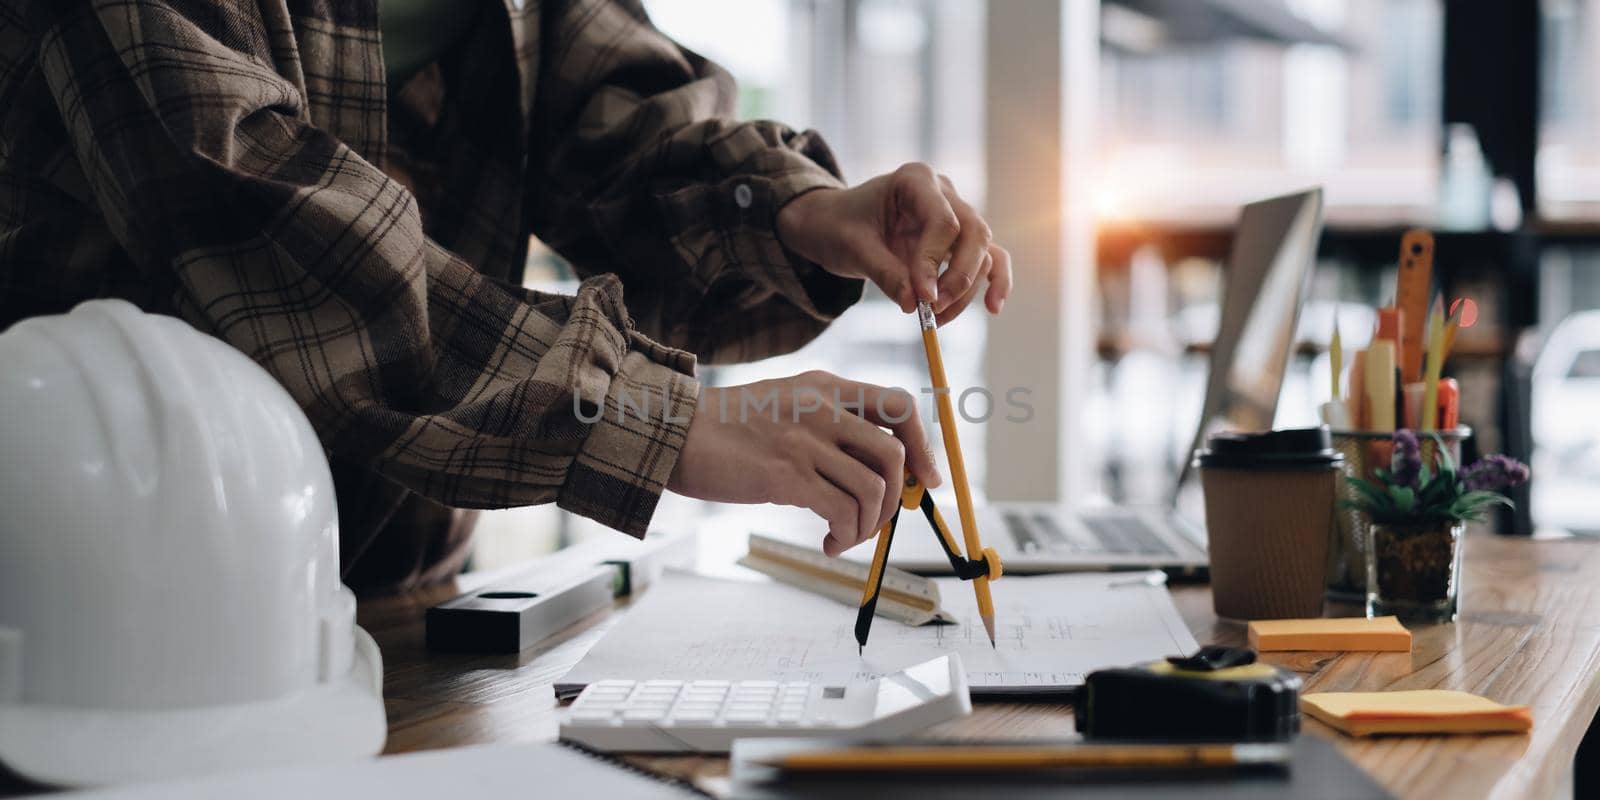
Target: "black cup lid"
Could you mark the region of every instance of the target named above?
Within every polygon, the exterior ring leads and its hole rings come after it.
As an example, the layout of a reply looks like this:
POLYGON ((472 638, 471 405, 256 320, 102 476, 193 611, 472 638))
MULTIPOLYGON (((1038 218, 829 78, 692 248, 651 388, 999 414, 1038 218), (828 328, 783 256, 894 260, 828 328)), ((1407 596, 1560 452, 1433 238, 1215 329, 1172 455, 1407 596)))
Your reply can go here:
POLYGON ((1290 429, 1253 433, 1219 433, 1208 438, 1204 449, 1197 451, 1194 462, 1201 467, 1234 469, 1317 468, 1330 468, 1342 463, 1343 456, 1333 449, 1329 429, 1325 427, 1290 429))

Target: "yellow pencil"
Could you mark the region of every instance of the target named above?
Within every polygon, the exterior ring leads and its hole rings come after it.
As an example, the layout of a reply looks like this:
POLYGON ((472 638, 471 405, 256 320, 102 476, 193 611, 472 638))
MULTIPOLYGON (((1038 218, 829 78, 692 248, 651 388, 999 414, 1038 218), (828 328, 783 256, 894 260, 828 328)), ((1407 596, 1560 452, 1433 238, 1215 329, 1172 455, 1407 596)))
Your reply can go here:
POLYGON ((1016 745, 959 746, 917 745, 855 748, 794 753, 759 762, 764 766, 795 772, 914 771, 962 771, 1019 769, 1090 768, 1210 768, 1251 765, 1280 765, 1288 763, 1290 748, 1285 744, 1215 744, 1077 745, 1047 746, 1022 744, 1016 745))
POLYGON ((1449 356, 1452 351, 1455 340, 1462 324, 1462 312, 1458 311, 1447 319, 1444 331, 1444 338, 1440 354, 1440 362, 1441 366, 1448 361, 1449 356))
POLYGON ((1335 313, 1333 324, 1333 330, 1329 348, 1331 379, 1331 397, 1334 402, 1342 401, 1341 388, 1341 379, 1343 368, 1342 343, 1337 314, 1335 313))
POLYGON ((892 519, 880 529, 875 551, 864 586, 855 629, 855 636, 858 643, 858 653, 862 653, 867 639, 886 568, 887 559, 895 527, 892 519))
POLYGON ((1427 362, 1425 366, 1423 406, 1420 410, 1420 431, 1430 431, 1435 429, 1437 420, 1437 395, 1438 383, 1441 376, 1445 342, 1444 325, 1444 311, 1441 303, 1436 302, 1428 320, 1427 362))
MULTIPOLYGON (((940 427, 957 499, 958 510, 966 547, 966 554, 969 559, 985 558, 978 530, 957 432, 954 409, 937 339, 934 313, 927 302, 919 302, 918 315, 935 395, 940 427)), ((973 582, 979 612, 992 646, 996 645, 995 618, 988 577, 977 577, 973 582)))

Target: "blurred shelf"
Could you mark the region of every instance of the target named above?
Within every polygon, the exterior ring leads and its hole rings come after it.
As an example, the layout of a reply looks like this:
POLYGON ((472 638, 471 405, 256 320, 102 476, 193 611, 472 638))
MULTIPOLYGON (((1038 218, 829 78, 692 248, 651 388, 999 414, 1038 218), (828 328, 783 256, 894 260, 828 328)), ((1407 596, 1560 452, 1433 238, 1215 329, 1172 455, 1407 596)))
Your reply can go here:
MULTIPOLYGON (((1157 352, 1170 352, 1175 349, 1186 355, 1209 355, 1212 349, 1212 342, 1197 342, 1178 347, 1172 342, 1151 342, 1124 335, 1104 334, 1097 337, 1096 349, 1099 360, 1106 362, 1114 362, 1137 350, 1149 350, 1157 352)), ((1446 365, 1462 361, 1497 361, 1506 358, 1507 350, 1498 344, 1481 341, 1471 342, 1463 341, 1457 343, 1446 361, 1446 365)), ((1315 358, 1328 350, 1324 344, 1310 341, 1300 341, 1295 347, 1294 354, 1299 357, 1315 358)))
MULTIPOLYGON (((1119 269, 1128 263, 1135 251, 1147 246, 1154 246, 1169 264, 1188 257, 1225 261, 1232 241, 1234 225, 1226 224, 1161 221, 1126 221, 1100 224, 1097 228, 1097 257, 1102 269, 1119 269)), ((1520 249, 1532 246, 1600 246, 1600 221, 1540 220, 1518 231, 1459 231, 1433 230, 1437 241, 1436 262, 1445 268, 1507 259, 1520 249)), ((1362 266, 1385 267, 1395 262, 1399 242, 1405 231, 1417 225, 1365 223, 1330 223, 1325 229, 1319 248, 1320 257, 1349 259, 1362 266)))

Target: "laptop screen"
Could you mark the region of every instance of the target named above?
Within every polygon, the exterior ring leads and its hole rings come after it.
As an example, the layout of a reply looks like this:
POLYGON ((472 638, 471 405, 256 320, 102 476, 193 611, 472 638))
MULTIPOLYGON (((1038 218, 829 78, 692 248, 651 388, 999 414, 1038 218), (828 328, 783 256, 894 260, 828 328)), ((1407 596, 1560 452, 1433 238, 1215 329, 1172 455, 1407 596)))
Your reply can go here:
MULTIPOLYGON (((1217 334, 1211 349, 1204 404, 1190 454, 1212 434, 1222 431, 1261 431, 1271 429, 1280 391, 1291 355, 1298 316, 1313 267, 1322 225, 1322 197, 1320 188, 1246 205, 1242 211, 1227 265, 1217 334)), ((1203 531, 1203 510, 1198 477, 1186 454, 1174 496, 1174 509, 1198 531, 1203 531)))

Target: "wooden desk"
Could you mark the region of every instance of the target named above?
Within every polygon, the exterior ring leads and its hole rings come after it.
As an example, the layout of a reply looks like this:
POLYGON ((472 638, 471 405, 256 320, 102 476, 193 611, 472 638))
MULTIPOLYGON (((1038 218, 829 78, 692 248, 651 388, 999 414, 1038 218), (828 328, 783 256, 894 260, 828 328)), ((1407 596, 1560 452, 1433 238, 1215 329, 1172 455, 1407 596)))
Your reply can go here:
MULTIPOLYGON (((1466 594, 1460 623, 1416 628, 1413 653, 1269 653, 1265 659, 1300 672, 1309 691, 1447 688, 1476 692, 1501 702, 1530 704, 1536 722, 1529 736, 1408 737, 1373 740, 1352 740, 1308 719, 1306 733, 1333 739, 1347 755, 1390 790, 1404 797, 1547 797, 1570 793, 1573 756, 1600 704, 1600 542, 1537 540, 1469 536, 1464 570, 1466 594)), ((426 607, 454 595, 455 587, 361 604, 360 621, 378 639, 386 660, 386 697, 390 719, 389 753, 494 741, 544 741, 556 737, 558 709, 550 687, 617 618, 617 612, 604 613, 545 646, 516 656, 443 656, 428 653, 422 646, 422 613, 426 607)), ((944 737, 1058 737, 1073 732, 1068 706, 982 703, 969 718, 931 732, 944 737)), ((1180 587, 1174 593, 1184 617, 1201 643, 1243 644, 1243 628, 1216 620, 1205 587, 1180 587)), ((722 758, 674 757, 634 759, 642 766, 687 778, 713 791, 727 766, 722 758)))

